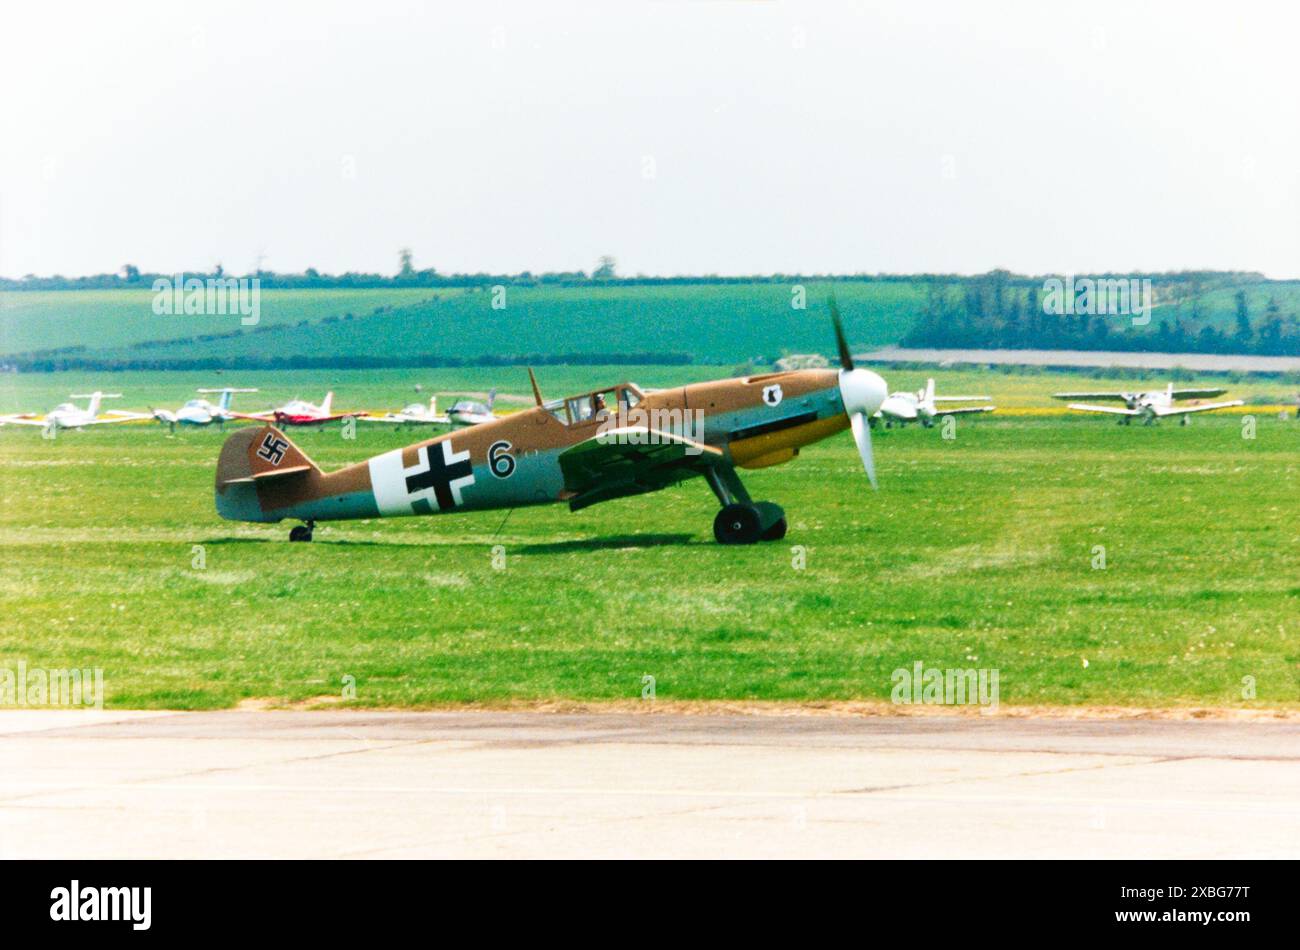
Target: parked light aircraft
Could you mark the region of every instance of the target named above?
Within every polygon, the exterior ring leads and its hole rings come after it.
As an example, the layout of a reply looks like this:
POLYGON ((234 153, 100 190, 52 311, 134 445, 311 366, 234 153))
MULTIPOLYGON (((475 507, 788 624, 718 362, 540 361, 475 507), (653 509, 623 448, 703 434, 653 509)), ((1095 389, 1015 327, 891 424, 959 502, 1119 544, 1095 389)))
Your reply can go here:
POLYGON ((221 394, 219 404, 214 406, 209 400, 203 398, 191 399, 175 411, 160 409, 153 410, 153 416, 161 423, 166 423, 172 432, 178 424, 184 426, 206 426, 215 423, 222 426, 225 422, 239 417, 230 410, 232 395, 236 393, 253 393, 259 391, 254 388, 223 388, 219 389, 204 388, 196 390, 201 394, 221 394))
POLYGON ((334 395, 332 391, 327 393, 324 400, 319 406, 299 399, 295 399, 281 407, 268 412, 258 413, 232 413, 233 417, 266 422, 273 422, 277 425, 290 426, 316 425, 347 418, 363 416, 361 412, 332 413, 332 400, 334 395))
POLYGON ((573 512, 604 501, 654 491, 695 476, 703 477, 721 506, 712 526, 719 543, 746 543, 784 538, 788 525, 780 505, 752 500, 735 469, 768 467, 792 460, 801 448, 851 427, 861 461, 874 488, 876 479, 868 421, 888 396, 885 381, 872 371, 854 366, 833 299, 830 304, 842 368, 796 370, 692 384, 649 393, 628 382, 545 402, 530 369, 535 407, 394 450, 333 472, 324 472, 275 426, 244 429, 226 439, 217 464, 214 501, 221 518, 253 522, 302 521, 290 533, 290 541, 309 541, 318 521, 418 515, 520 507, 564 501, 573 512))
POLYGON ((490 392, 486 403, 466 399, 457 401, 448 411, 447 415, 452 425, 460 427, 470 426, 493 421, 498 417, 492 412, 496 399, 496 388, 490 392))
POLYGON ((974 406, 940 406, 939 403, 972 402, 989 402, 990 396, 936 396, 934 379, 930 378, 923 389, 916 392, 907 391, 890 393, 874 418, 885 422, 886 426, 894 424, 904 425, 909 422, 920 421, 924 427, 932 427, 935 419, 946 415, 991 412, 996 408, 992 405, 974 406))
POLYGON ((398 412, 388 412, 381 416, 367 415, 360 417, 361 421, 393 424, 400 425, 431 425, 435 424, 448 425, 450 421, 447 415, 438 415, 436 405, 437 399, 436 395, 431 397, 427 406, 422 403, 415 403, 408 405, 398 412))
POLYGON ((89 394, 72 394, 71 399, 89 399, 88 408, 82 409, 71 403, 62 403, 43 415, 37 414, 17 414, 0 416, 0 424, 8 424, 36 426, 55 431, 62 429, 75 429, 88 426, 124 422, 150 418, 149 414, 119 411, 107 412, 104 418, 98 417, 102 400, 121 398, 121 393, 105 393, 96 391, 89 394))
POLYGON ((1071 392, 1054 394, 1052 398, 1064 400, 1089 399, 1117 400, 1124 403, 1124 407, 1101 406, 1072 402, 1067 407, 1073 410, 1118 415, 1120 425, 1129 425, 1134 417, 1142 417, 1145 425, 1153 425, 1162 417, 1180 415, 1183 426, 1189 423, 1189 414, 1244 405, 1243 399, 1212 403, 1195 403, 1183 406, 1176 405, 1177 401, 1211 398, 1225 394, 1226 389, 1175 389, 1171 382, 1166 389, 1143 392, 1071 392))

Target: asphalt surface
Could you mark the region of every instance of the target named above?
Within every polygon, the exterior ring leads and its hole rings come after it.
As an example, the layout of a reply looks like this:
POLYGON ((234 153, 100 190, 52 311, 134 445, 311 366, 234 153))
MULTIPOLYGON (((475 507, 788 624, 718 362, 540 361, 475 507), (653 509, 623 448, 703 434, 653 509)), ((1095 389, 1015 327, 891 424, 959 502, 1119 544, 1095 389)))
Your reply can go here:
POLYGON ((0 858, 211 857, 879 857, 1295 857, 1300 854, 1300 723, 927 717, 753 716, 602 713, 482 712, 230 711, 203 713, 11 711, 0 713, 0 858))

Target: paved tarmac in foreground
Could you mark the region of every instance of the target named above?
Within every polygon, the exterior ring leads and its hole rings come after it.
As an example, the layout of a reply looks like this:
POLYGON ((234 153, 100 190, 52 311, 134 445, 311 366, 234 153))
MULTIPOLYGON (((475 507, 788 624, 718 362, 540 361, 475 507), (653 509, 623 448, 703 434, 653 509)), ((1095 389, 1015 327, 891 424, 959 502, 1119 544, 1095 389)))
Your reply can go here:
POLYGON ((1090 721, 1042 718, 771 716, 510 712, 225 711, 212 713, 35 711, 0 713, 0 858, 81 857, 705 857, 1295 857, 1300 854, 1300 722, 1090 721))

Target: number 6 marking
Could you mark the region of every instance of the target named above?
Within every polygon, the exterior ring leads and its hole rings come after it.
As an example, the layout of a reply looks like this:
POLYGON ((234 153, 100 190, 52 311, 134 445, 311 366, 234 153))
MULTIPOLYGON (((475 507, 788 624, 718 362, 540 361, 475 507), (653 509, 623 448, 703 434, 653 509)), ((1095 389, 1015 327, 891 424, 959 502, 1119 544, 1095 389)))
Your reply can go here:
POLYGON ((510 477, 516 469, 516 459, 508 453, 512 447, 512 443, 505 440, 494 442, 490 447, 487 456, 491 472, 495 477, 504 479, 510 477))

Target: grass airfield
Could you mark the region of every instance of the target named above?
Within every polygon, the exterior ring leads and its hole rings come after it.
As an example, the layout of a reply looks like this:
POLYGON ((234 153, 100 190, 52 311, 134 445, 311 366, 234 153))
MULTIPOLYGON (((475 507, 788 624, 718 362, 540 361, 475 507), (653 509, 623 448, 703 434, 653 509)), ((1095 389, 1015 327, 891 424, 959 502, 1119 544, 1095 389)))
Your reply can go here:
MULTIPOLYGON (((808 449, 792 464, 743 475, 754 496, 784 505, 791 527, 784 542, 739 548, 717 546, 710 535, 716 504, 703 481, 570 514, 563 506, 453 516, 320 524, 312 544, 287 544, 288 522, 271 527, 223 522, 213 512, 212 478, 222 432, 127 425, 42 438, 34 429, 0 428, 0 663, 49 668, 102 666, 110 707, 217 708, 252 699, 400 706, 547 700, 635 700, 651 675, 659 700, 889 700, 895 668, 998 668, 1002 705, 1300 707, 1300 423, 1259 412, 1255 439, 1244 439, 1238 413, 1199 417, 1192 426, 1122 427, 1102 418, 1010 416, 960 420, 953 440, 919 427, 876 432, 881 492, 870 492, 848 433, 808 449)), ((336 427, 290 434, 325 469, 357 461, 420 436, 360 426, 351 441, 336 427)), ((940 393, 977 389, 1008 403, 1000 374, 940 374, 940 393)), ((549 368, 540 375, 547 394, 558 395, 570 376, 604 380, 608 371, 549 368)), ((1049 389, 1096 388, 1085 376, 1034 377, 1049 389)), ((615 373, 653 385, 686 381, 628 368, 615 373)), ((1231 392, 1265 401, 1284 388, 1276 383, 1231 392)), ((33 377, 60 390, 85 384, 58 377, 33 377)), ((891 373, 890 383, 901 389, 922 373, 891 373)), ((128 392, 148 382, 125 377, 108 384, 128 392)), ((483 380, 459 370, 463 389, 484 389, 483 380)), ((189 383, 167 373, 177 397, 189 383)), ((292 383, 307 397, 316 379, 292 383)))

